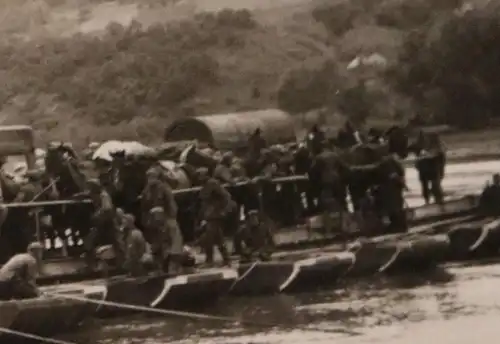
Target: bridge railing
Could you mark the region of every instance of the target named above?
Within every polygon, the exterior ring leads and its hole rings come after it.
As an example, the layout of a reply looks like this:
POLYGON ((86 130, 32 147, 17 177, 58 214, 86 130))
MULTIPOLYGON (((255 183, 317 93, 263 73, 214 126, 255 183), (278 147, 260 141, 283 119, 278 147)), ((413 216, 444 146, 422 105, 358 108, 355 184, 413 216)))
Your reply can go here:
MULTIPOLYGON (((259 201, 262 209, 275 225, 278 228, 295 225, 301 219, 306 216, 306 205, 303 200, 304 187, 299 187, 299 183, 307 182, 309 178, 305 175, 295 175, 268 179, 263 179, 259 185, 259 201)), ((186 241, 194 240, 197 214, 198 210, 196 204, 196 196, 202 187, 194 187, 187 189, 178 189, 173 191, 179 204, 178 221, 186 241)), ((2 205, 7 208, 18 208, 39 209, 33 213, 36 217, 36 226, 37 238, 45 244, 47 234, 41 226, 40 218, 43 214, 45 209, 51 207, 69 207, 89 206, 93 202, 89 199, 69 199, 67 200, 39 201, 16 203, 6 203, 2 205)), ((239 207, 241 221, 246 205, 240 194, 247 192, 244 188, 257 181, 251 180, 222 185, 232 194, 239 207)), ((67 232, 67 238, 58 238, 62 241, 66 241, 66 247, 80 247, 83 243, 77 232, 68 227, 67 232), (70 246, 67 241, 73 242, 70 246)))

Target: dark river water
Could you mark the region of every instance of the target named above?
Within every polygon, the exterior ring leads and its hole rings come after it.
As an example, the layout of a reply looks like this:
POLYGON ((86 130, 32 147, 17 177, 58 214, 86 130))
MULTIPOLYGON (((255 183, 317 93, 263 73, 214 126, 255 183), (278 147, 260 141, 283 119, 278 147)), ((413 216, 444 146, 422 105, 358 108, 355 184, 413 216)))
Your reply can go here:
POLYGON ((360 281, 341 283, 334 288, 313 293, 255 298, 233 298, 221 301, 217 307, 204 312, 216 315, 231 316, 238 319, 268 324, 269 326, 242 324, 238 322, 220 322, 162 317, 164 318, 139 316, 95 324, 84 333, 72 338, 80 343, 101 343, 146 344, 162 343, 183 344, 193 343, 216 344, 265 344, 291 343, 303 344, 352 343, 417 344, 428 343, 455 344, 480 342, 485 343, 499 342, 496 337, 500 336, 500 264, 478 266, 453 265, 419 276, 406 276, 375 278, 360 281))

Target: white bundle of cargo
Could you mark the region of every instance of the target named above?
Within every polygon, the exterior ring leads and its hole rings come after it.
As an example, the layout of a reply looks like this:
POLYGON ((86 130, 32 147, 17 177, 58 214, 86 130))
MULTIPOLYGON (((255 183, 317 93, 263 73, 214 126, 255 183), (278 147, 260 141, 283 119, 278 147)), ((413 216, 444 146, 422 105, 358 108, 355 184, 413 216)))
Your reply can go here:
POLYGON ((113 159, 112 155, 119 152, 124 152, 127 157, 140 156, 147 156, 155 154, 155 150, 136 141, 118 141, 112 140, 104 143, 93 153, 92 160, 99 160, 109 162, 111 162, 113 159))

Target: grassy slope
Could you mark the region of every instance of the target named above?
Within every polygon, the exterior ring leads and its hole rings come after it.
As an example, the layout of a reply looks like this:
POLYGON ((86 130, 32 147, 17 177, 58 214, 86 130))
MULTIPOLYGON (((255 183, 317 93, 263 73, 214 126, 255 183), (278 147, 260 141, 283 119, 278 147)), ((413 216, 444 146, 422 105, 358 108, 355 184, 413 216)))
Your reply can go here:
MULTIPOLYGON (((284 74, 304 62, 311 63, 327 58, 344 65, 359 53, 380 52, 393 62, 406 32, 403 28, 379 27, 373 14, 379 9, 358 12, 351 29, 335 37, 328 33, 324 26, 313 19, 311 11, 322 4, 321 0, 274 0, 268 3, 255 0, 228 1, 220 0, 153 0, 136 2, 128 0, 121 3, 95 0, 84 2, 69 0, 5 0, 0 6, 0 12, 4 16, 0 23, 0 74, 5 81, 0 87, 3 106, 0 121, 4 123, 29 123, 36 128, 41 142, 53 139, 71 140, 78 145, 85 145, 88 141, 115 138, 137 138, 151 142, 161 139, 162 129, 174 118, 187 112, 196 114, 218 113, 276 106, 275 93, 284 74), (259 26, 239 32, 236 37, 239 44, 235 47, 219 43, 205 46, 194 52, 206 54, 218 64, 217 83, 200 84, 193 96, 174 104, 154 103, 131 101, 130 106, 137 116, 115 115, 112 120, 107 110, 115 104, 98 104, 94 96, 75 104, 71 99, 62 100, 61 93, 80 95, 88 90, 81 88, 91 81, 84 78, 100 75, 99 69, 104 61, 75 60, 78 54, 67 52, 68 38, 81 31, 85 35, 99 35, 109 22, 116 21, 127 26, 134 19, 146 26, 160 22, 171 22, 188 19, 202 11, 214 11, 228 6, 251 9, 259 26), (59 40, 66 40, 64 47, 57 55, 57 59, 42 55, 36 61, 12 62, 12 56, 26 56, 22 49, 40 44, 52 44, 59 40), (38 75, 44 74, 44 64, 48 65, 52 73, 45 84, 40 84, 38 75), (77 67, 69 74, 64 76, 63 66, 69 61, 77 67), (8 43, 19 39, 29 42, 24 44, 8 43), (260 96, 254 96, 254 88, 259 90, 260 96)), ((128 102, 132 97, 121 82, 103 89, 106 94, 116 94, 115 102, 128 102)), ((121 55, 115 53, 111 59, 112 63, 120 58, 135 58, 140 48, 121 55)), ((138 74, 133 81, 142 82, 142 89, 148 89, 147 78, 138 74)), ((180 43, 174 45, 173 55, 185 56, 180 43)), ((123 70, 116 70, 119 75, 130 75, 123 70)), ((93 92, 97 92, 100 84, 94 84, 93 92)), ((353 0, 353 6, 358 6, 359 0, 353 0)), ((109 41, 91 47, 102 47, 109 41)), ((165 35, 172 38, 170 28, 165 35)), ((383 4, 398 2, 385 0, 383 4)))

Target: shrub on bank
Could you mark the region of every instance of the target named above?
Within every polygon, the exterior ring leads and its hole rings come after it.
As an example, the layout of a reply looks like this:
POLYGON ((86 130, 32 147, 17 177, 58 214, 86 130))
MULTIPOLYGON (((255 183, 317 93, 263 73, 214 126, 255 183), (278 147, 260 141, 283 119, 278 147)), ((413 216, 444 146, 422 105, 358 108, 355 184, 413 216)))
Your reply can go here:
POLYGON ((408 36, 400 55, 399 64, 391 71, 393 82, 399 89, 427 107, 431 111, 443 111, 445 122, 465 128, 483 127, 492 118, 497 118, 500 113, 500 104, 497 97, 500 91, 500 31, 500 6, 494 4, 484 8, 471 10, 464 13, 449 15, 436 35, 436 30, 428 29, 408 36))
POLYGON ((153 116, 174 114, 182 109, 184 103, 194 98, 201 89, 219 85, 219 66, 210 49, 224 49, 229 51, 241 48, 245 43, 245 32, 256 28, 257 24, 249 12, 224 10, 216 14, 200 14, 193 19, 167 24, 156 24, 144 29, 137 21, 128 27, 113 23, 108 26, 104 35, 98 37, 83 35, 60 39, 47 39, 39 42, 2 46, 0 50, 0 69, 9 73, 9 86, 0 92, 0 97, 6 99, 17 94, 36 93, 53 94, 60 101, 84 112, 97 124, 115 124, 132 119, 137 116, 153 116))

